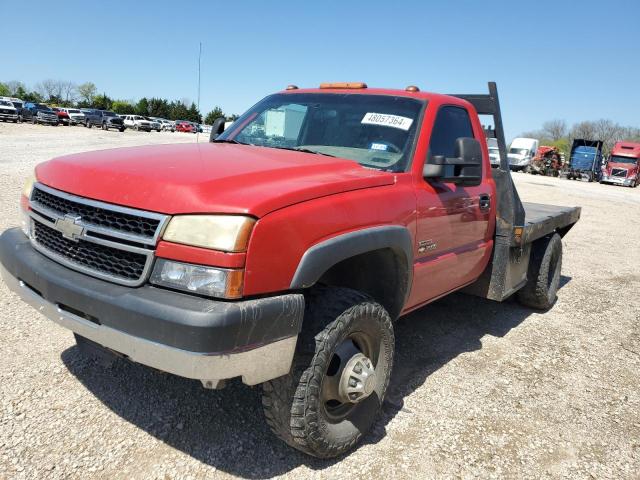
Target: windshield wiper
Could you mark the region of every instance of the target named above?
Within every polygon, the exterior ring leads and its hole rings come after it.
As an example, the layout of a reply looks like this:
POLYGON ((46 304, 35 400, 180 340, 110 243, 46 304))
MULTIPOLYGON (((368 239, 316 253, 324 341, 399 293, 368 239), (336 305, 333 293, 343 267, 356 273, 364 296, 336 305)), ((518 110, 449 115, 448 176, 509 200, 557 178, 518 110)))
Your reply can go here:
POLYGON ((269 148, 281 149, 285 150, 298 151, 298 152, 314 154, 326 156, 336 158, 336 156, 318 151, 312 150, 306 148, 298 147, 292 147, 276 146, 262 145, 269 148))
POLYGON ((236 140, 230 139, 215 139, 211 142, 214 143, 226 143, 231 144, 250 145, 254 145, 249 143, 240 142, 236 140))

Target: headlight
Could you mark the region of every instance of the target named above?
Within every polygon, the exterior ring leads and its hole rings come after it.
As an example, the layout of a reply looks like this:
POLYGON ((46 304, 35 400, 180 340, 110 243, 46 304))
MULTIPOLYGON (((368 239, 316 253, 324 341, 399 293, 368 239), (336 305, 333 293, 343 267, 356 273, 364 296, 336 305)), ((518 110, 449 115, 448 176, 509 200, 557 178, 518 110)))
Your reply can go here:
POLYGON ((230 252, 242 252, 246 250, 250 234, 255 222, 252 218, 243 216, 221 215, 185 215, 172 217, 163 235, 163 239, 171 242, 230 252))
POLYGON ((27 179, 23 187, 22 194, 23 195, 28 199, 30 199, 36 179, 35 174, 31 174, 27 179))
POLYGON ((162 259, 158 259, 150 279, 151 283, 158 285, 207 296, 231 299, 242 297, 243 270, 224 269, 206 266, 189 264, 162 259))

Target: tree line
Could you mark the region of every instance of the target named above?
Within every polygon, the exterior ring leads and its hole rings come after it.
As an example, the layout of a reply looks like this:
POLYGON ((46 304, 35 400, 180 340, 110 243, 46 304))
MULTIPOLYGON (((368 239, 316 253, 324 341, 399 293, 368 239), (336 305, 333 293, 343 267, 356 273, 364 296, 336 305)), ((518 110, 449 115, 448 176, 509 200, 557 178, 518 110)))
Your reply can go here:
POLYGON ((640 142, 640 128, 621 125, 608 119, 602 119, 594 121, 585 121, 579 122, 569 127, 566 121, 557 119, 545 122, 539 130, 525 132, 520 135, 521 137, 536 138, 540 140, 540 145, 555 146, 568 157, 571 146, 574 139, 578 139, 599 140, 603 142, 603 155, 608 156, 616 142, 623 141, 629 141, 640 142))
POLYGON ((203 117, 195 103, 186 98, 178 100, 171 100, 153 97, 149 98, 143 97, 137 101, 121 99, 113 99, 105 93, 98 93, 98 87, 92 82, 86 82, 79 84, 69 81, 48 79, 36 84, 33 89, 29 89, 23 82, 17 81, 0 82, 0 96, 16 97, 29 102, 45 103, 60 107, 92 108, 113 111, 119 114, 133 114, 164 118, 171 120, 186 120, 198 123, 212 124, 214 120, 220 117, 224 117, 228 120, 235 120, 238 115, 227 115, 217 106, 203 117))

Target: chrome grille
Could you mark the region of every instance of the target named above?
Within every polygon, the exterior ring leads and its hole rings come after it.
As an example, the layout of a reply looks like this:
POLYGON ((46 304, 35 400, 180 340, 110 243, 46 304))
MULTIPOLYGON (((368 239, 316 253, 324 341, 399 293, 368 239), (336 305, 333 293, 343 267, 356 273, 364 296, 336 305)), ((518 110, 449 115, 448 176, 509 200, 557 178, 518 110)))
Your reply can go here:
POLYGON ((625 169, 613 168, 612 171, 612 176, 620 177, 625 178, 627 177, 627 170, 625 169))
POLYGON ((82 240, 76 241, 66 239, 60 232, 37 221, 33 221, 33 240, 53 255, 62 257, 67 261, 82 267, 127 281, 137 281, 142 277, 148 257, 142 254, 130 252, 109 247, 82 240))
POLYGON ((79 215, 86 223, 126 233, 133 234, 152 239, 158 228, 160 219, 128 214, 110 209, 93 206, 56 195, 44 190, 40 187, 35 187, 32 196, 32 203, 36 205, 57 213, 63 216, 68 214, 79 215))
POLYGON ((43 254, 68 267, 96 277, 129 286, 138 286, 146 281, 153 262, 155 245, 169 217, 160 214, 122 207, 65 193, 37 183, 34 187, 30 200, 31 232, 32 245, 43 254))

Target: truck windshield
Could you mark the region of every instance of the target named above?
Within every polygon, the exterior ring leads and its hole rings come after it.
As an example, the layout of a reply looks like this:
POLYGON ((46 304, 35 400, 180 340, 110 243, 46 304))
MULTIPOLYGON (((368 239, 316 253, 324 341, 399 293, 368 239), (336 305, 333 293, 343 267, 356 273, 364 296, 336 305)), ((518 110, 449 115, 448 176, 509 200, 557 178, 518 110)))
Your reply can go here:
POLYGON ((528 149, 516 148, 510 148, 509 152, 510 154, 523 155, 523 156, 528 154, 529 150, 528 149))
POLYGON ((618 163, 635 164, 639 160, 636 158, 619 156, 615 155, 612 155, 609 160, 610 163, 618 163))
POLYGON ((317 93, 299 93, 293 94, 276 94, 268 97, 253 107, 234 122, 233 126, 218 137, 217 141, 231 141, 269 148, 292 149, 355 160, 365 167, 394 171, 404 171, 408 164, 415 140, 420 112, 426 103, 411 98, 382 95, 317 93))

